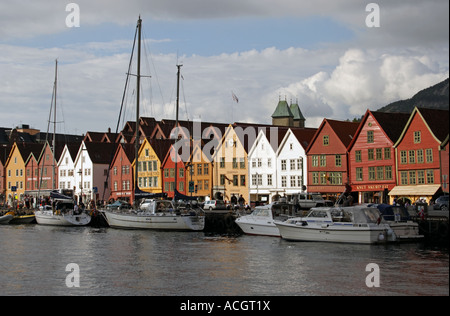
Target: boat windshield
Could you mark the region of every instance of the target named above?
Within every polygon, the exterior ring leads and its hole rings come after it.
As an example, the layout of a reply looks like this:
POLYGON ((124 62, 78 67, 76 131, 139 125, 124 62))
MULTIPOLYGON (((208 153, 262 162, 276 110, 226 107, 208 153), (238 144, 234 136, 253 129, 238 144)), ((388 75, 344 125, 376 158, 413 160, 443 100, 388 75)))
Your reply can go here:
POLYGON ((378 220, 380 216, 378 209, 372 208, 362 208, 364 209, 352 211, 353 215, 354 222, 359 223, 377 223, 378 220))
POLYGON ((313 210, 308 214, 307 218, 308 217, 324 218, 328 217, 327 211, 323 210, 313 210))
POLYGON ((270 217, 270 212, 272 212, 268 209, 258 209, 256 208, 252 213, 253 216, 268 217, 270 217))

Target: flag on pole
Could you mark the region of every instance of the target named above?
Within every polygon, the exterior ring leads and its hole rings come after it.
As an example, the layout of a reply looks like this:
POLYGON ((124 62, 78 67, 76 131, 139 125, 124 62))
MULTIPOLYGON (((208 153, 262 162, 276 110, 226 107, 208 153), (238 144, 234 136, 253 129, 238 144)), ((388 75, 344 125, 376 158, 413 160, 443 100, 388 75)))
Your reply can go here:
POLYGON ((239 100, 237 96, 232 92, 232 97, 233 101, 236 101, 234 102, 239 103, 239 100))

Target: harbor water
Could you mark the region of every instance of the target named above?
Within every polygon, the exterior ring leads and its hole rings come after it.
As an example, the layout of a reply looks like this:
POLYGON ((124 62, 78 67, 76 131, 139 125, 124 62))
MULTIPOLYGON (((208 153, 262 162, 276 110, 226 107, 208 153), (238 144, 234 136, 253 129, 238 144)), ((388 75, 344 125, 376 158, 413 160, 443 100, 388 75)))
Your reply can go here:
POLYGON ((81 227, 55 227, 35 225, 0 226, 0 295, 75 295, 98 296, 108 295, 191 296, 295 296, 338 295, 449 295, 449 249, 433 249, 420 244, 366 245, 290 242, 278 238, 249 236, 227 237, 208 235, 201 232, 190 233, 180 232, 134 231, 105 228, 81 227), (372 262, 379 268, 378 275, 379 285, 369 287, 366 281, 371 280, 373 271, 367 268, 372 262))

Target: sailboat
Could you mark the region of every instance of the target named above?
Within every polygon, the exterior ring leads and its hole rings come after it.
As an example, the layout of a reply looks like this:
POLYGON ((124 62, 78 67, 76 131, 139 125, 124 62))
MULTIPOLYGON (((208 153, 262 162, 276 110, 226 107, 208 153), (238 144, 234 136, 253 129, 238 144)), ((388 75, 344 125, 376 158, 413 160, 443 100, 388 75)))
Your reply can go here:
MULTIPOLYGON (((91 216, 83 211, 78 209, 73 198, 59 193, 58 191, 54 190, 50 194, 52 201, 52 205, 47 205, 40 208, 39 210, 35 211, 35 218, 37 223, 42 225, 65 226, 85 226, 89 224, 91 220, 91 216)), ((58 62, 56 59, 55 66, 55 80, 54 85, 52 106, 54 106, 54 120, 53 145, 53 152, 56 153, 56 104, 57 84, 58 62)), ((55 187, 56 163, 55 157, 53 160, 53 177, 52 186, 55 187)))
MULTIPOLYGON (((203 231, 205 224, 205 218, 204 213, 194 209, 179 209, 176 204, 176 193, 173 201, 159 199, 165 194, 149 194, 139 189, 138 182, 138 160, 139 156, 138 152, 140 147, 139 140, 139 122, 140 116, 139 112, 140 96, 140 77, 141 41, 142 21, 140 17, 137 24, 138 40, 138 46, 136 104, 136 126, 135 149, 135 175, 134 179, 135 197, 134 209, 125 211, 115 211, 106 209, 102 211, 109 225, 116 228, 135 229, 169 230, 186 231, 203 231), (139 206, 136 201, 141 199, 145 200, 139 206)), ((178 69, 177 109, 177 113, 176 128, 178 125, 179 87, 181 65, 177 65, 178 69)))

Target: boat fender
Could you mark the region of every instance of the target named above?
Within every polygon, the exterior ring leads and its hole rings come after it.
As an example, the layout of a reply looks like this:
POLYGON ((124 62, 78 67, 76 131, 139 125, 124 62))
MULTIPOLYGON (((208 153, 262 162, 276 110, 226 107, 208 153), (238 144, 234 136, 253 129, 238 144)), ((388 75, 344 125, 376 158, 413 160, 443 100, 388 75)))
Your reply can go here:
POLYGON ((380 241, 384 241, 385 237, 383 233, 380 232, 379 236, 378 237, 379 242, 380 241))

